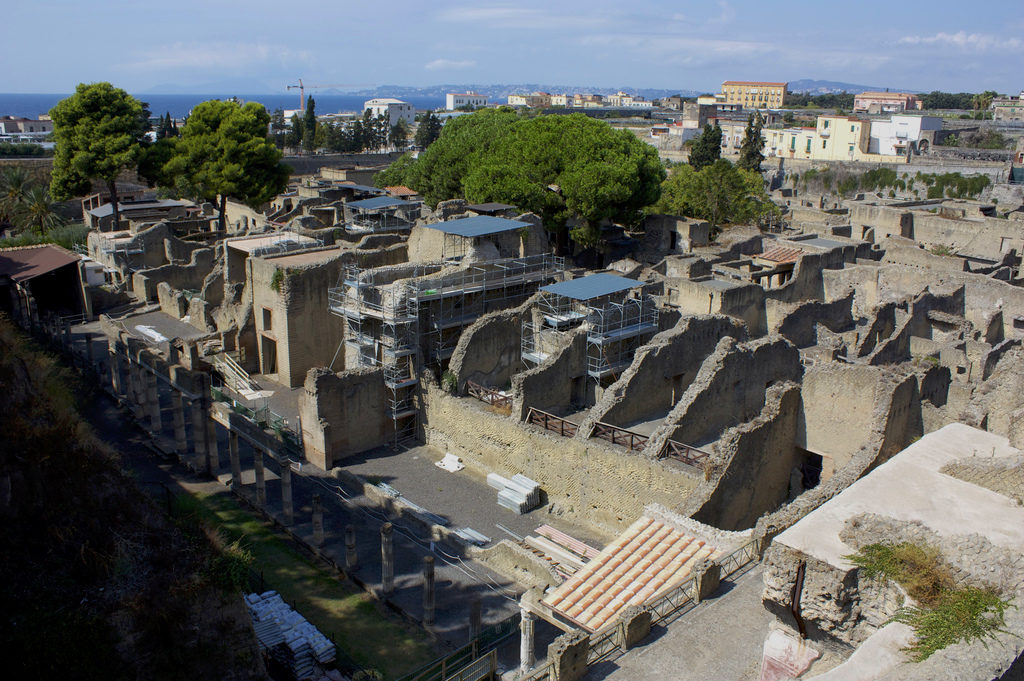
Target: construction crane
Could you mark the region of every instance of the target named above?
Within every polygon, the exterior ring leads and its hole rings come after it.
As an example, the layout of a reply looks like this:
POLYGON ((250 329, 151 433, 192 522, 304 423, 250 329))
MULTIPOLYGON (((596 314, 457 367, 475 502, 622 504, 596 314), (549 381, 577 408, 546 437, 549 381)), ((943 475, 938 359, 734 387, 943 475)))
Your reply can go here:
POLYGON ((312 90, 331 87, 368 87, 368 84, 322 84, 305 86, 301 78, 298 79, 298 84, 286 86, 288 90, 296 89, 300 89, 300 105, 299 110, 304 111, 306 102, 305 93, 305 89, 308 88, 312 90))

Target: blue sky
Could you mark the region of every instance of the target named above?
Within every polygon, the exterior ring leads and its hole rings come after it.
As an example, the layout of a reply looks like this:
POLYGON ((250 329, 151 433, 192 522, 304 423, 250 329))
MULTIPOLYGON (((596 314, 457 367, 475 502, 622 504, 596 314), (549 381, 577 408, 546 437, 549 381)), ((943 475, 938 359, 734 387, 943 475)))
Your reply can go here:
POLYGON ((281 91, 300 76, 307 83, 430 85, 444 83, 535 83, 715 90, 724 79, 771 80, 823 79, 896 88, 1015 92, 1024 88, 1024 0, 985 0, 972 6, 944 0, 889 2, 870 0, 835 2, 710 0, 706 2, 631 0, 477 2, 388 0, 383 2, 340 0, 328 3, 251 0, 173 0, 169 2, 129 0, 37 0, 5 6, 0 27, 0 54, 7 65, 0 80, 3 92, 68 92, 76 83, 104 80, 138 93, 166 83, 186 86, 217 82, 249 82, 268 92, 281 91))

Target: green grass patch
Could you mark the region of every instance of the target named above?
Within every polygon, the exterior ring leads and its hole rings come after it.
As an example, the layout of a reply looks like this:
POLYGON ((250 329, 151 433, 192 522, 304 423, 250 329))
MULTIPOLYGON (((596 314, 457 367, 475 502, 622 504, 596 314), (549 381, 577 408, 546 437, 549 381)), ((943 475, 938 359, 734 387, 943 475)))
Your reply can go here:
POLYGON ((275 590, 327 636, 333 636, 338 648, 364 667, 381 671, 386 679, 394 679, 425 664, 436 657, 425 634, 412 625, 389 617, 380 605, 362 591, 332 575, 271 530, 264 522, 243 509, 228 494, 186 495, 176 497, 177 512, 191 512, 218 528, 227 542, 237 542, 241 549, 252 555, 252 568, 262 572, 267 587, 275 590))
POLYGON ((1005 611, 1011 604, 993 590, 973 587, 957 588, 948 567, 936 549, 909 543, 891 544, 876 543, 864 547, 857 553, 845 557, 861 568, 867 577, 891 579, 899 584, 921 605, 900 608, 890 621, 903 623, 914 628, 916 641, 905 649, 915 662, 925 660, 935 652, 960 641, 986 641, 1005 631, 1005 611))

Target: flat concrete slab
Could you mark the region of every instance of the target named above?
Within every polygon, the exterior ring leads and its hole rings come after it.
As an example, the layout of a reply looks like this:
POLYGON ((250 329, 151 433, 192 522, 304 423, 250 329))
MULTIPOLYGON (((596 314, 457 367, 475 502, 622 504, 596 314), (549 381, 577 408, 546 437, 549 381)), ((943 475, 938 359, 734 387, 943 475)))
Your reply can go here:
POLYGON ((655 626, 647 639, 617 659, 592 666, 585 677, 586 681, 634 681, 638 679, 670 679, 674 681, 705 681, 712 679, 735 681, 753 681, 759 678, 763 643, 768 625, 775 618, 761 605, 762 568, 758 566, 733 581, 724 582, 718 593, 667 626, 655 626))
POLYGON ((951 424, 925 436, 854 484, 784 532, 773 540, 845 570, 854 566, 842 556, 854 553, 854 548, 841 541, 838 535, 849 518, 864 513, 873 513, 908 522, 919 521, 937 533, 948 536, 979 533, 997 546, 1019 549, 1024 546, 1024 509, 1009 497, 941 473, 940 469, 948 463, 971 456, 1002 458, 1016 456, 1021 452, 1009 445, 1007 438, 960 424, 951 424))

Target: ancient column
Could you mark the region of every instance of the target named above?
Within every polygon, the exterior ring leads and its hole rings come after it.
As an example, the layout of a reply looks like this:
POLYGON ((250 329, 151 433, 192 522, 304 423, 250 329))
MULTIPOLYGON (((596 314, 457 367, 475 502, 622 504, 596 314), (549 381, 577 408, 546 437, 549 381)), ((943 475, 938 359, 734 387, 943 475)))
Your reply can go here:
POLYGON ((479 595, 474 595, 471 600, 470 607, 469 640, 472 641, 480 636, 481 629, 482 618, 481 615, 481 599, 479 595))
POLYGON ((320 494, 314 494, 312 500, 312 518, 313 540, 314 545, 318 548, 322 547, 324 543, 323 506, 320 494))
POLYGON ((128 399, 132 413, 136 418, 140 418, 142 403, 144 399, 144 392, 140 390, 141 374, 138 362, 136 357, 131 356, 129 360, 129 392, 128 399))
POLYGON ((355 525, 349 524, 346 525, 344 534, 346 549, 346 568, 350 571, 355 571, 358 567, 358 561, 356 543, 355 525))
POLYGON ((237 490, 241 489, 242 485, 241 476, 241 468, 240 464, 238 435, 233 431, 229 431, 228 437, 229 441, 229 452, 232 482, 232 487, 237 490))
POLYGON ((266 503, 266 488, 263 455, 262 450, 254 446, 254 470, 255 476, 257 505, 261 508, 265 507, 266 503))
MULTIPOLYGON (((207 411, 207 417, 206 421, 207 427, 206 469, 208 474, 215 477, 220 469, 219 451, 217 433, 217 423, 207 411)), ((213 402, 208 396, 204 401, 207 410, 209 410, 213 402)))
POLYGON ((175 441, 175 448, 181 460, 186 462, 188 454, 188 444, 185 424, 184 401, 181 392, 172 387, 171 391, 172 413, 172 418, 175 441))
POLYGON ((388 522, 383 524, 380 531, 381 539, 382 565, 382 594, 389 595, 393 592, 394 584, 393 545, 392 537, 393 531, 392 523, 388 522))
POLYGON ((162 419, 158 379, 155 372, 147 372, 146 379, 147 402, 149 413, 149 419, 150 429, 154 436, 158 436, 162 430, 162 419))
POLYGON ((282 502, 282 508, 284 517, 284 521, 287 526, 291 526, 294 521, 294 511, 292 493, 292 472, 289 459, 285 458, 280 461, 280 471, 282 502))
POLYGON ((201 398, 197 396, 192 399, 192 419, 191 426, 194 455, 194 469, 198 472, 204 470, 207 458, 206 453, 207 438, 206 437, 206 420, 207 416, 203 407, 201 398))
POLYGON ((521 630, 520 667, 521 672, 525 674, 535 665, 534 632, 534 623, 536 616, 524 607, 521 610, 521 622, 520 626, 521 630))
POLYGON ((424 557, 424 564, 423 568, 424 580, 424 611, 423 622, 424 626, 430 626, 434 624, 435 606, 435 580, 434 557, 429 555, 424 557))

